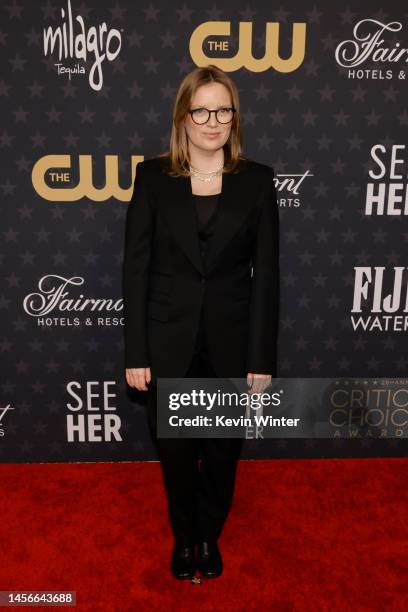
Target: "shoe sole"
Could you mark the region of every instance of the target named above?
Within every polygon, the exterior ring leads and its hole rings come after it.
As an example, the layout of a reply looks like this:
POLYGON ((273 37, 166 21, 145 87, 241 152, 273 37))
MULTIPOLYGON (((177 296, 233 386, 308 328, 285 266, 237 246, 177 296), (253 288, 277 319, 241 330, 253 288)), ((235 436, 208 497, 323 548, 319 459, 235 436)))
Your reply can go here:
POLYGON ((198 570, 200 575, 207 578, 214 578, 218 577, 222 575, 223 571, 222 571, 219 573, 214 573, 208 574, 200 569, 198 570))
POLYGON ((195 572, 190 574, 181 576, 177 575, 172 572, 172 576, 177 579, 180 580, 186 580, 194 578, 195 574, 195 572))

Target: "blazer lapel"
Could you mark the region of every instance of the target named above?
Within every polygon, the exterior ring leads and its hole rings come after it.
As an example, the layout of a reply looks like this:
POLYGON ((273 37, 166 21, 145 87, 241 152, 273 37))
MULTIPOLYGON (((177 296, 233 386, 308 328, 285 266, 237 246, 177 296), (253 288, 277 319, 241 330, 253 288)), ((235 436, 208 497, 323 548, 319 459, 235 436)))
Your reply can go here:
POLYGON ((163 196, 164 204, 162 208, 164 214, 175 239, 186 255, 201 274, 204 274, 201 258, 196 222, 195 212, 193 208, 194 204, 191 188, 190 177, 179 176, 173 177, 166 175, 165 186, 163 196))
MULTIPOLYGON (((173 177, 167 176, 165 194, 166 203, 163 210, 171 230, 177 242, 200 274, 204 274, 202 262, 194 208, 195 204, 192 193, 190 177, 173 177)), ((245 170, 235 174, 225 173, 222 178, 222 190, 217 204, 219 208, 213 234, 209 242, 207 254, 207 272, 215 265, 221 252, 242 224, 252 205, 250 194, 245 187, 245 170)))
POLYGON ((219 207, 215 224, 214 232, 209 241, 207 253, 206 267, 208 273, 216 263, 222 251, 237 231, 244 221, 252 205, 250 194, 247 193, 245 180, 246 174, 244 169, 240 172, 235 174, 229 173, 224 173, 222 181, 222 189, 220 197, 217 203, 219 207))

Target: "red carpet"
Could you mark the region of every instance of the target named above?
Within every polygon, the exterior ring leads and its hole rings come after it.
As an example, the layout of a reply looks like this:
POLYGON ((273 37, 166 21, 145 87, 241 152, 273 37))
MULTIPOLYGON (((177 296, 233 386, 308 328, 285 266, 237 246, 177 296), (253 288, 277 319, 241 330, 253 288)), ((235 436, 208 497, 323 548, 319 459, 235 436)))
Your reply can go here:
POLYGON ((172 541, 168 521, 159 463, 62 464, 0 465, 2 487, 1 516, 0 590, 73 590, 77 592, 77 610, 101 611, 160 610, 195 610, 250 611, 265 607, 279 612, 329 610, 407 610, 408 526, 407 459, 350 459, 243 461, 239 464, 235 502, 220 541, 224 559, 224 573, 220 578, 196 584, 174 580, 168 570, 172 541))

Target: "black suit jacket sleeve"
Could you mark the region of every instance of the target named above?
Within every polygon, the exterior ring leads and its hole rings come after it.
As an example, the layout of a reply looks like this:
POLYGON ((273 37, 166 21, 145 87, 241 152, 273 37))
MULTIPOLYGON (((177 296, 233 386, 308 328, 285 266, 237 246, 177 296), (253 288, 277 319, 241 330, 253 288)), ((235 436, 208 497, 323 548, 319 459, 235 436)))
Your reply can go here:
POLYGON ((252 256, 253 270, 250 317, 248 359, 247 368, 249 372, 276 376, 277 362, 277 342, 279 311, 279 214, 275 187, 273 182, 274 172, 272 168, 268 167, 266 185, 261 198, 254 251, 252 256))
POLYGON ((153 216, 148 196, 148 191, 145 181, 143 162, 140 162, 137 166, 132 197, 127 210, 126 222, 122 285, 122 291, 124 304, 125 358, 125 368, 149 367, 147 343, 147 319, 146 315, 148 282, 151 251, 153 223, 153 216))

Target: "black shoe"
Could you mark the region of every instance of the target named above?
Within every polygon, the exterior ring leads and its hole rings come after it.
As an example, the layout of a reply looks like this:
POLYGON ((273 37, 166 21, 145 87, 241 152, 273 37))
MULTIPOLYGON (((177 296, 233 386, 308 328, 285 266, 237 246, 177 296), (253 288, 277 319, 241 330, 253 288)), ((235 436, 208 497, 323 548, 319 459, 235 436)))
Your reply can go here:
POLYGON ((200 541, 198 549, 198 568, 203 576, 210 578, 220 576, 223 570, 223 564, 221 554, 218 546, 216 540, 211 540, 207 541, 200 541))
POLYGON ((183 544, 175 542, 171 560, 171 570, 174 577, 180 579, 186 579, 193 578, 197 568, 194 544, 181 543, 183 544))

